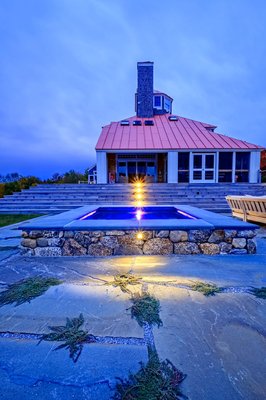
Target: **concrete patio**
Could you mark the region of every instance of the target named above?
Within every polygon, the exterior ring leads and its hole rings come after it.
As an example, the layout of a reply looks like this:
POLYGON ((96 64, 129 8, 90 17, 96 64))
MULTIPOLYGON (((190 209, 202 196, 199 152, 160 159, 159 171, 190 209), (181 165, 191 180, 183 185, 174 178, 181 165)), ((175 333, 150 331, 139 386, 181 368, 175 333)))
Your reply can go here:
MULTIPOLYGON (((130 295, 121 291, 119 287, 108 286, 103 283, 110 281, 118 273, 131 273, 142 278, 142 284, 130 287, 133 292, 145 290, 160 300, 163 327, 153 327, 154 340, 160 358, 169 360, 187 376, 181 386, 182 392, 192 400, 206 399, 211 400, 263 400, 266 396, 265 378, 266 374, 266 301, 245 292, 247 286, 266 287, 266 232, 262 229, 258 236, 258 251, 256 255, 239 256, 235 255, 217 256, 136 256, 101 258, 74 257, 42 258, 20 257, 13 241, 11 247, 0 252, 1 285, 37 275, 48 277, 57 277, 63 281, 62 285, 51 287, 45 294, 17 307, 13 305, 6 305, 0 308, 1 353, 0 358, 0 375, 1 379, 0 398, 29 400, 37 398, 46 399, 110 399, 113 394, 117 377, 126 378, 129 372, 137 372, 140 361, 147 362, 147 334, 130 315, 130 295), (30 337, 11 336, 15 333, 41 334, 49 332, 49 326, 63 325, 67 317, 77 317, 82 312, 84 317, 86 330, 100 338, 98 343, 86 344, 77 363, 73 363, 65 349, 53 351, 57 344, 43 341, 37 346, 38 341, 30 337), (214 283, 220 287, 227 287, 231 290, 211 297, 180 287, 197 280, 214 283)), ((14 241, 16 231, 6 227, 0 231, 0 247, 9 240, 14 241)))

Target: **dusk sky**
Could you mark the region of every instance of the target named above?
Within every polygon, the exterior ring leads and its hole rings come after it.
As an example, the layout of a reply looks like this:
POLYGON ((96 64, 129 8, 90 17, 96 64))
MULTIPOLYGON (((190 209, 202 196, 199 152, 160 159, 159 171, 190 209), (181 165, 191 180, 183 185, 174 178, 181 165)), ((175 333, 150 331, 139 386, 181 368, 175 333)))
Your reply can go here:
POLYGON ((18 172, 24 175, 35 175, 46 178, 57 172, 61 173, 71 169, 82 171, 95 162, 95 145, 103 125, 134 115, 134 95, 137 83, 136 61, 154 61, 155 88, 165 92, 174 98, 173 113, 219 126, 217 132, 266 146, 266 4, 264 0, 173 0, 168 2, 148 0, 0 0, 0 174, 18 172))

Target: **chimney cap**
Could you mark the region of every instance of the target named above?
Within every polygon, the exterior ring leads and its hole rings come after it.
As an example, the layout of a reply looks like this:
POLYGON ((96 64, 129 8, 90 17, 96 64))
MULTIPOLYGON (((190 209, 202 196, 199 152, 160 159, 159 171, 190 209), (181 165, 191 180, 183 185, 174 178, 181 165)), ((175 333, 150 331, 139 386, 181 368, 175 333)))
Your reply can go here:
POLYGON ((141 62, 137 62, 137 66, 153 66, 154 62, 148 61, 145 61, 141 62))

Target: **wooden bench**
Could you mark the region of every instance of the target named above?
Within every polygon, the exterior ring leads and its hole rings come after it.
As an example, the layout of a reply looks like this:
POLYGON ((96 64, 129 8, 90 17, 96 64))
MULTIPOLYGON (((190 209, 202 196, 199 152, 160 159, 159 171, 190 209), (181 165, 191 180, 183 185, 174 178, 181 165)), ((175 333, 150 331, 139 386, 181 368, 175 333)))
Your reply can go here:
POLYGON ((251 196, 230 196, 230 195, 225 197, 232 211, 232 215, 245 221, 259 222, 260 223, 266 224, 266 196, 255 197, 251 196))

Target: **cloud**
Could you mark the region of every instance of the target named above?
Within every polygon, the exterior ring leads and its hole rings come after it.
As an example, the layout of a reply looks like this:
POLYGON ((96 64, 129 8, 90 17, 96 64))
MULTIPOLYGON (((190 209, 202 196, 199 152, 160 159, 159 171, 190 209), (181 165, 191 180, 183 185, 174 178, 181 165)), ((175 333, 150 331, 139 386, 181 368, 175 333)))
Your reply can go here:
POLYGON ((0 173, 16 170, 45 175, 51 170, 67 168, 85 168, 95 157, 94 148, 102 126, 110 122, 134 114, 134 95, 136 88, 136 62, 148 59, 155 61, 155 86, 174 97, 174 110, 178 114, 219 125, 221 132, 266 145, 264 131, 266 117, 264 109, 266 103, 265 92, 265 29, 264 18, 266 7, 262 1, 256 9, 250 2, 237 0, 232 4, 229 0, 210 2, 206 0, 185 2, 171 0, 166 4, 152 1, 92 0, 65 0, 38 2, 31 0, 24 2, 3 0, 0 5, 1 84, 0 103, 0 151, 6 155, 0 159, 0 173))

